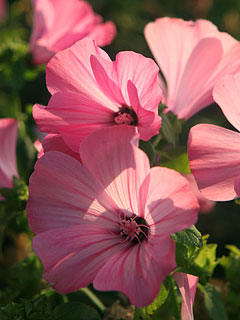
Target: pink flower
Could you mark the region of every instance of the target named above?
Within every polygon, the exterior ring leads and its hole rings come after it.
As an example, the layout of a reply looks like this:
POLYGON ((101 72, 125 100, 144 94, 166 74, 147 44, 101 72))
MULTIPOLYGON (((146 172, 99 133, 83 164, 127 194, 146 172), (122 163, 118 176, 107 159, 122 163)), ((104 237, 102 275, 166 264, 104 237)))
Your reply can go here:
POLYGON ((173 276, 175 279, 182 295, 182 303, 181 316, 181 320, 192 320, 194 319, 193 312, 193 305, 196 291, 198 282, 198 277, 195 276, 190 274, 186 274, 181 272, 176 272, 173 276))
POLYGON ((89 39, 83 39, 71 47, 55 55, 47 66, 46 74, 48 89, 52 95, 47 107, 36 104, 33 109, 33 116, 41 132, 60 134, 67 145, 71 147, 73 151, 78 153, 80 142, 88 135, 94 131, 103 127, 124 124, 137 126, 141 139, 146 140, 157 134, 161 125, 161 119, 158 115, 158 107, 163 93, 157 83, 157 78, 159 70, 154 61, 134 52, 121 52, 117 54, 116 60, 112 61, 104 51, 96 46, 95 42, 89 39))
POLYGON ((240 71, 240 43, 229 35, 218 31, 217 27, 207 20, 197 20, 196 22, 173 18, 161 18, 148 24, 145 28, 145 37, 152 52, 162 71, 167 83, 167 90, 161 77, 159 81, 166 93, 164 102, 170 110, 182 118, 188 119, 197 112, 213 102, 212 94, 213 86, 223 75, 236 73, 240 71))
MULTIPOLYGON (((16 144, 17 138, 18 124, 16 120, 10 118, 6 119, 0 119, 0 188, 13 188, 13 176, 18 177, 18 173, 16 161, 16 144)), ((0 200, 3 200, 3 198, 0 194, 0 200)))
POLYGON ((37 161, 34 172, 30 179, 30 195, 27 207, 27 214, 31 230, 37 234, 33 241, 33 248, 42 261, 44 268, 44 277, 59 293, 67 293, 92 283, 97 290, 116 290, 121 291, 128 296, 132 304, 142 308, 152 302, 158 293, 163 280, 175 267, 175 245, 169 234, 187 228, 197 220, 198 204, 185 178, 173 170, 159 167, 150 168, 146 154, 136 147, 138 139, 135 127, 121 125, 96 131, 85 139, 80 146, 80 155, 83 165, 66 154, 58 152, 48 152, 37 161))
POLYGON ((102 23, 102 17, 94 13, 89 3, 78 0, 33 0, 34 14, 33 28, 30 42, 30 46, 33 56, 34 63, 39 64, 47 63, 55 53, 67 48, 74 44, 78 40, 88 37, 97 41, 98 45, 102 46, 110 44, 116 34, 116 30, 115 25, 111 22, 102 23))
MULTIPOLYGON (((188 154, 190 162, 190 167, 200 190, 204 197, 212 200, 221 201, 230 200, 240 195, 240 150, 239 146, 240 140, 240 133, 213 125, 207 124, 199 124, 192 128, 189 135, 188 146, 188 154)), ((240 130, 240 111, 239 107, 240 101, 240 74, 225 76, 222 80, 218 81, 214 88, 213 95, 214 99, 219 105, 230 123, 238 130, 240 130)))
POLYGON ((196 182, 193 175, 191 174, 184 174, 184 176, 188 181, 190 185, 191 189, 194 193, 197 198, 200 208, 200 213, 208 213, 212 211, 215 205, 215 202, 210 200, 206 198, 201 194, 199 190, 196 182))

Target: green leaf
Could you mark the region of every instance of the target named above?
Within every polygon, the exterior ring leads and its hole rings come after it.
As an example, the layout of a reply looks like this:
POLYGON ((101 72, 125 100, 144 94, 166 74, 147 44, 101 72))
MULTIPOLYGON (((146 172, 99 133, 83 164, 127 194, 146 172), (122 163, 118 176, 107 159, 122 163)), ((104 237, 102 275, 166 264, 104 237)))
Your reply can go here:
POLYGON ((239 257, 240 257, 240 250, 234 245, 226 245, 226 248, 230 251, 232 256, 239 257))
POLYGON ((230 283, 230 288, 236 292, 240 292, 240 251, 236 246, 232 245, 227 245, 229 246, 225 246, 229 249, 230 253, 229 256, 224 256, 220 259, 220 263, 222 267, 223 267, 225 272, 226 278, 230 283))
POLYGON ((12 189, 4 188, 0 189, 0 193, 4 196, 5 200, 0 203, 3 207, 3 210, 0 211, 0 225, 4 225, 8 227, 8 228, 17 232, 30 232, 29 229, 25 210, 26 204, 28 197, 28 188, 24 181, 13 178, 14 186, 12 189))
POLYGON ((25 320, 24 317, 24 310, 22 306, 16 303, 12 302, 1 308, 0 309, 0 319, 3 320, 25 320))
POLYGON ((190 228, 180 232, 171 235, 171 236, 176 243, 176 258, 177 266, 182 268, 182 271, 188 273, 189 269, 193 262, 196 258, 199 253, 202 246, 203 245, 201 233, 197 230, 195 226, 191 226, 190 228))
POLYGON ((65 319, 72 320, 100 320, 100 316, 98 312, 93 308, 85 304, 77 302, 67 302, 58 306, 54 309, 53 320, 67 320, 65 319))
POLYGON ((147 155, 149 159, 150 165, 151 166, 153 165, 155 158, 155 151, 153 147, 153 146, 150 141, 146 141, 140 140, 139 143, 139 148, 144 151, 147 155))
MULTIPOLYGON (((161 127, 160 132, 164 137, 167 142, 175 146, 178 140, 180 134, 182 130, 182 126, 184 122, 184 120, 182 119, 178 119, 177 115, 176 115, 170 111, 166 114, 162 112, 160 115, 162 119, 162 123, 161 127)), ((162 109, 160 104, 159 110, 161 110, 162 109)))
POLYGON ((183 153, 165 163, 165 165, 166 167, 174 169, 179 172, 183 174, 189 174, 191 173, 190 168, 188 156, 187 152, 186 152, 184 153, 183 153))
POLYGON ((214 286, 210 284, 205 285, 207 286, 202 286, 200 283, 198 286, 204 296, 204 302, 208 315, 211 320, 229 320, 226 309, 223 303, 220 295, 214 286))
POLYGON ((161 127, 161 131, 163 134, 163 135, 167 141, 168 142, 175 146, 176 144, 176 138, 173 126, 172 125, 166 114, 162 113, 164 114, 161 114, 162 122, 161 127))
POLYGON ((188 156, 186 148, 181 146, 178 146, 173 149, 167 150, 163 151, 165 152, 159 151, 160 157, 160 166, 162 166, 170 168, 175 170, 183 174, 187 174, 191 173, 190 169, 188 156))
POLYGON ((201 234, 193 224, 191 227, 183 231, 178 232, 174 234, 171 236, 174 240, 175 242, 187 245, 188 246, 201 248, 203 245, 202 236, 201 234))
POLYGON ((199 276, 199 281, 202 283, 206 284, 210 279, 216 266, 220 263, 221 259, 216 259, 216 254, 217 244, 208 244, 204 243, 204 245, 201 249, 197 256, 194 260, 193 263, 187 273, 191 273, 195 275, 199 276))
POLYGON ((153 302, 153 303, 144 308, 135 308, 134 320, 143 319, 149 319, 149 316, 154 314, 155 311, 161 307, 166 300, 168 296, 168 292, 164 284, 162 284, 161 289, 158 295, 154 301, 153 302))

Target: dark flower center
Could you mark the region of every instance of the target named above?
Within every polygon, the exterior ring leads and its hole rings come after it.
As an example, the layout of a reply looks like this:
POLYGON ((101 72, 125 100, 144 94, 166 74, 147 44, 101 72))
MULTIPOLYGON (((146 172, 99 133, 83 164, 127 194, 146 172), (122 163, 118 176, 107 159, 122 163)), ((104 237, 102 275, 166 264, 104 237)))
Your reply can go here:
POLYGON ((114 120, 115 123, 118 124, 123 124, 132 125, 136 126, 138 123, 138 118, 136 113, 131 107, 123 106, 119 109, 119 111, 115 113, 114 120))
POLYGON ((123 238, 123 242, 125 242, 128 244, 135 244, 140 243, 147 239, 148 237, 149 231, 149 227, 145 219, 134 214, 133 216, 129 217, 122 214, 120 217, 120 234, 123 238))

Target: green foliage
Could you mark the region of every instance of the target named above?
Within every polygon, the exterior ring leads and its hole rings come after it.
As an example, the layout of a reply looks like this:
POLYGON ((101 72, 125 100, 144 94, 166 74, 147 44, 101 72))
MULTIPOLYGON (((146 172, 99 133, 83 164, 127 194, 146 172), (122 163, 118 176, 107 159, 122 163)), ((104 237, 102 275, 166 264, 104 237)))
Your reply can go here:
POLYGON ((188 229, 177 233, 171 236, 176 243, 176 258, 177 266, 181 269, 177 270, 183 272, 193 274, 199 277, 199 281, 205 285, 210 279, 216 266, 220 263, 221 259, 216 259, 216 252, 217 244, 207 244, 207 240, 208 236, 202 237, 200 233, 194 225, 188 229))
POLYGON ((156 311, 163 305, 166 300, 168 296, 168 291, 165 286, 166 285, 162 284, 161 289, 157 297, 156 298, 153 302, 153 303, 144 308, 135 308, 134 320, 147 319, 151 319, 151 316, 154 315, 155 311, 156 311))
POLYGON ((196 258, 200 251, 203 245, 201 233, 199 232, 195 226, 191 226, 190 228, 180 232, 171 235, 176 244, 176 258, 177 266, 181 268, 183 271, 187 273, 194 260, 196 258))
POLYGON ((139 143, 139 148, 144 151, 147 155, 149 159, 150 165, 151 166, 153 165, 155 158, 155 151, 151 142, 149 141, 140 140, 139 143))
POLYGON ((166 141, 174 146, 176 146, 176 144, 178 141, 179 135, 181 132, 184 121, 177 118, 177 116, 171 112, 166 113, 168 114, 162 113, 160 115, 162 119, 162 123, 161 127, 160 132, 163 136, 166 141))
POLYGON ((226 280, 228 281, 228 287, 226 299, 230 317, 231 315, 231 319, 234 319, 239 320, 240 318, 240 251, 236 246, 232 245, 229 245, 225 247, 227 247, 230 253, 229 256, 223 256, 220 261, 220 265, 224 268, 226 280))
POLYGON ((2 320, 24 320, 24 310, 22 306, 16 303, 12 302, 1 308, 0 309, 0 316, 2 320))
POLYGON ((226 279, 230 282, 230 287, 235 291, 240 291, 240 251, 236 246, 232 245, 227 245, 229 246, 225 246, 229 249, 230 253, 229 256, 223 256, 220 261, 221 266, 223 267, 226 275, 226 279))
POLYGON ((205 239, 203 245, 203 246, 198 253, 197 257, 194 260, 191 266, 188 270, 188 273, 190 273, 198 276, 201 283, 206 284, 211 278, 213 274, 215 267, 219 264, 220 260, 216 258, 216 253, 217 245, 215 244, 207 244, 205 239))
POLYGON ((26 60, 28 53, 28 43, 24 42, 19 35, 18 30, 6 30, 5 32, 1 31, 0 42, 0 78, 2 82, 0 84, 14 88, 18 90, 21 89, 24 83, 24 75, 26 67, 26 60))
POLYGON ((175 170, 183 174, 189 174, 191 173, 189 163, 188 155, 185 147, 184 147, 179 146, 172 149, 158 152, 161 156, 160 161, 160 166, 167 167, 175 170))
POLYGON ((32 255, 14 265, 9 268, 0 267, 0 281, 2 290, 0 292, 0 305, 3 305, 9 302, 14 301, 19 301, 20 298, 30 298, 40 290, 41 284, 42 272, 42 268, 38 258, 34 255, 32 255))
POLYGON ((55 308, 53 315, 53 320, 67 320, 65 319, 72 320, 100 320, 100 316, 97 311, 93 308, 85 304, 77 302, 67 302, 65 303, 60 305, 55 308))
POLYGON ((206 308, 208 315, 211 320, 229 320, 226 309, 222 301, 221 297, 219 293, 213 285, 209 284, 208 283, 205 287, 199 284, 198 286, 202 293, 203 293, 204 299, 204 304, 206 308))
POLYGON ((16 303, 12 302, 8 304, 4 307, 0 308, 0 319, 3 320, 15 320, 13 319, 20 320, 53 320, 52 313, 49 309, 46 296, 42 295, 39 296, 31 300, 21 299, 21 303, 16 303))
POLYGON ((172 235, 172 237, 176 243, 180 243, 188 246, 201 248, 203 245, 202 236, 201 234, 193 224, 191 227, 187 229, 176 233, 172 235))
POLYGON ((28 197, 28 188, 24 181, 13 178, 14 185, 13 189, 3 188, 5 189, 0 189, 0 193, 4 196, 5 200, 0 203, 0 209, 2 205, 4 207, 0 211, 0 226, 6 225, 9 228, 16 231, 16 232, 29 231, 28 224, 25 211, 26 204, 28 197))

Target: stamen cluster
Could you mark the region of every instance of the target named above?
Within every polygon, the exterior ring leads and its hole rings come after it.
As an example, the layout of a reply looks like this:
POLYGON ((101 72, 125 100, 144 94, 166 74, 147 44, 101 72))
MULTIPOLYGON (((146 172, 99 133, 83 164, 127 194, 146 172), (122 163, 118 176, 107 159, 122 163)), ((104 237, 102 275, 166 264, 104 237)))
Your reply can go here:
POLYGON ((127 244, 135 244, 140 243, 147 239, 148 237, 149 231, 149 227, 145 219, 134 214, 130 217, 126 216, 123 213, 120 217, 120 235, 124 238, 123 242, 127 242, 127 244))
POLYGON ((114 120, 115 123, 119 125, 122 124, 132 125, 136 126, 138 123, 138 119, 137 115, 134 110, 130 107, 129 107, 124 106, 120 108, 119 112, 116 113, 114 120))

